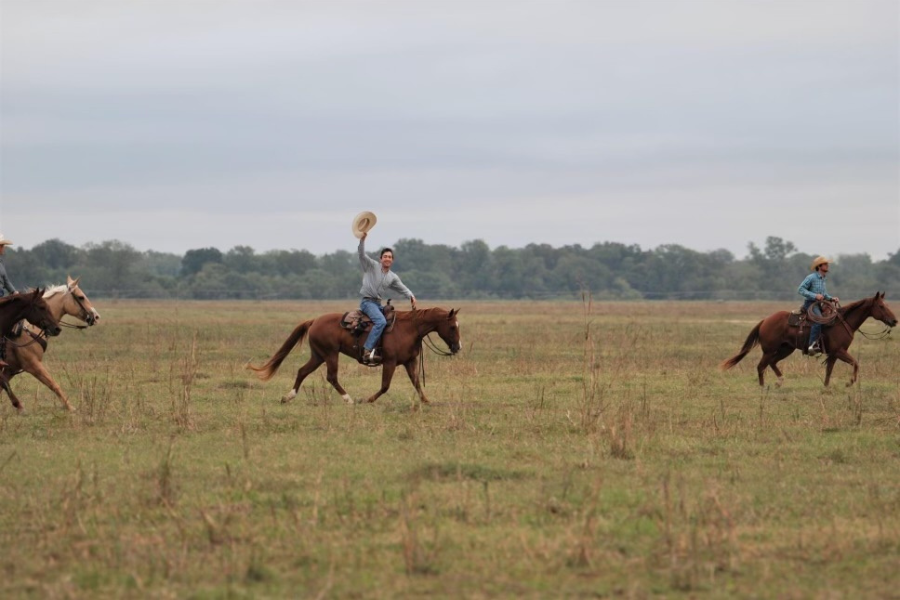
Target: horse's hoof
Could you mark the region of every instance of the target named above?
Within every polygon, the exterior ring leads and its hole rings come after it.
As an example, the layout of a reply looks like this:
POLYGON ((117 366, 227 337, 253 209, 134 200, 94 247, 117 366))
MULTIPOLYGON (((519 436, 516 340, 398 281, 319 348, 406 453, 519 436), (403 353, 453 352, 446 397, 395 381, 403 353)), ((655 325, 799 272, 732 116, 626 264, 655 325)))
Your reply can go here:
POLYGON ((776 386, 777 388, 781 388, 783 386, 784 382, 784 380, 782 379, 778 379, 776 382, 776 386))
POLYGON ((290 402, 292 398, 291 398, 288 396, 284 396, 280 399, 280 403, 282 404, 286 404, 290 402))
POLYGON ((65 407, 68 412, 72 413, 76 412, 76 408, 70 405, 68 405, 65 407))

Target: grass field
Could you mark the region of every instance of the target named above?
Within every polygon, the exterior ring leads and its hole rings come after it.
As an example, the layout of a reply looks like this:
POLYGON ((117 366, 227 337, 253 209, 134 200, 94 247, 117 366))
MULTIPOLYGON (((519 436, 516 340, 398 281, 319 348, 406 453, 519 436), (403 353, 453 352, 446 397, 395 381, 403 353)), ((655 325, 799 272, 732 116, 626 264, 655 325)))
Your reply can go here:
MULTIPOLYGON (((347 303, 97 301, 101 324, 85 332, 67 331, 52 342, 45 362, 79 411, 65 414, 50 391, 26 374, 12 382, 27 411, 19 416, 4 397, 0 413, 0 597, 73 598, 118 597, 151 598, 644 597, 883 598, 900 595, 900 348, 896 339, 868 340, 858 335, 850 350, 861 364, 859 385, 845 388, 851 370, 839 362, 830 390, 823 389, 824 366, 796 354, 784 362, 786 386, 761 389, 755 380, 759 349, 731 372, 718 372, 717 363, 737 352, 755 322, 785 305, 760 303, 693 303, 467 302, 441 305, 461 308, 462 353, 450 359, 426 352, 426 388, 433 404, 420 408, 405 373, 397 373, 391 391, 374 404, 347 406, 317 370, 291 405, 279 403, 309 351, 298 347, 270 383, 258 382, 243 365, 268 359, 300 320, 353 308, 347 303)), ((377 389, 381 375, 342 357, 340 378, 352 397, 365 397, 377 389)), ((862 330, 882 329, 871 320, 862 330)))

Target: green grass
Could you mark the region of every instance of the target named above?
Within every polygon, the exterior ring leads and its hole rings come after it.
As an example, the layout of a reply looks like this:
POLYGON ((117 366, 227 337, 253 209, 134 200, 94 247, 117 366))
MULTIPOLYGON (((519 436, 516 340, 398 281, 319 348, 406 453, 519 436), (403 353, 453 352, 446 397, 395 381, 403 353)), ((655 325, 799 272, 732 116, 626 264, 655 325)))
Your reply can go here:
MULTIPOLYGON (((463 353, 448 359, 426 352, 426 386, 432 404, 420 408, 405 373, 396 373, 390 392, 373 405, 347 406, 324 380, 324 368, 309 377, 293 403, 280 405, 309 349, 297 348, 270 383, 258 382, 243 365, 268 359, 298 322, 324 312, 347 310, 347 303, 247 302, 100 302, 101 324, 85 332, 67 331, 51 343, 45 362, 79 411, 65 414, 50 391, 26 374, 12 381, 27 410, 19 416, 5 399, 0 414, 0 597, 289 597, 332 598, 457 597, 889 597, 896 594, 900 528, 900 349, 893 338, 873 342, 858 336, 850 350, 861 362, 859 386, 845 389, 850 369, 839 362, 829 390, 822 389, 823 366, 798 354, 784 361, 786 386, 759 388, 756 378, 757 349, 731 372, 718 372, 718 362, 736 353, 754 323, 783 306, 765 303, 461 303, 463 353)), ((353 398, 365 398, 379 386, 380 374, 343 358, 340 379, 353 398)))

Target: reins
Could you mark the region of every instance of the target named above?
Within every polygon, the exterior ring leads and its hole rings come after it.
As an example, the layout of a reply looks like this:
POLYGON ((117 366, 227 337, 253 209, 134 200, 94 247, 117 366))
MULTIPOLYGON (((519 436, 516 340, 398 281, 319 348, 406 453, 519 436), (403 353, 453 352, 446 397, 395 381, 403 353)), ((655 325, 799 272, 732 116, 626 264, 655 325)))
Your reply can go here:
POLYGON ((857 330, 861 335, 867 339, 872 340, 880 340, 885 338, 889 336, 892 330, 892 328, 885 324, 882 331, 875 333, 869 333, 864 331, 861 329, 857 330))
POLYGON ((45 329, 41 329, 40 333, 36 334, 27 329, 23 332, 28 332, 31 337, 30 341, 23 343, 17 343, 7 336, 4 336, 4 340, 10 345, 17 348, 24 348, 35 343, 40 343, 40 340, 48 340, 48 336, 45 329))
MULTIPOLYGON (((420 381, 423 388, 425 385, 425 357, 424 352, 421 351, 423 345, 429 348, 434 353, 441 356, 452 356, 452 352, 445 351, 438 347, 434 341, 430 337, 431 331, 420 338, 418 343, 419 347, 419 363, 420 381)), ((413 319, 416 324, 419 322, 418 311, 414 309, 413 319)), ((417 325, 416 330, 418 331, 417 325)))
MULTIPOLYGON (((810 306, 806 313, 811 322, 828 325, 839 319, 842 323, 850 336, 853 337, 855 332, 851 328, 839 310, 841 304, 837 303, 828 303, 820 301, 810 306), (822 310, 823 314, 820 316, 814 313, 813 306, 819 305, 822 310)), ((864 331, 860 328, 855 330, 868 340, 880 340, 889 336, 892 329, 889 325, 884 325, 884 328, 879 332, 871 333, 864 331)), ((850 307, 854 307, 851 303, 850 307)))

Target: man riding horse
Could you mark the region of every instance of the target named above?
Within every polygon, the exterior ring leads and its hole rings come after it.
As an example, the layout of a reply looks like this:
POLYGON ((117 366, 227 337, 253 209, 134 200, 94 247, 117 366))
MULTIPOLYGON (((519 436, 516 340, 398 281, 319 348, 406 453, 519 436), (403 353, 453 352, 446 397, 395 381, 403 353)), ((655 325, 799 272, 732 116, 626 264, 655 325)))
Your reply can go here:
MULTIPOLYGON (((822 316, 821 308, 817 303, 821 301, 839 302, 839 298, 831 296, 827 293, 825 281, 831 263, 825 256, 819 256, 813 262, 811 266, 813 272, 805 278, 798 288, 798 293, 805 298, 802 308, 805 314, 811 305, 815 315, 822 316)), ((807 353, 811 355, 821 354, 823 350, 819 342, 822 324, 817 322, 812 323, 807 353)))
POLYGON ((416 306, 416 299, 413 293, 403 284, 398 275, 391 271, 393 260, 393 250, 389 248, 382 248, 378 262, 367 255, 365 249, 365 241, 368 231, 375 224, 375 215, 371 213, 362 213, 354 219, 353 232, 360 240, 358 247, 358 254, 362 271, 362 278, 360 310, 372 320, 373 326, 365 342, 362 361, 368 364, 377 364, 379 360, 376 354, 377 344, 387 324, 381 304, 383 297, 387 290, 392 290, 409 299, 414 310, 416 306))

